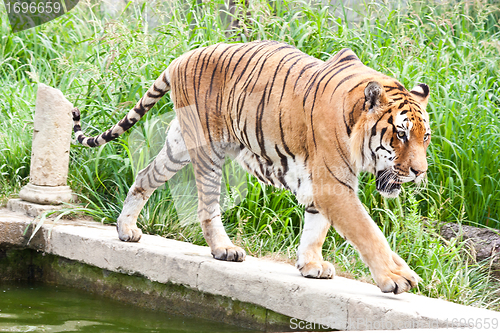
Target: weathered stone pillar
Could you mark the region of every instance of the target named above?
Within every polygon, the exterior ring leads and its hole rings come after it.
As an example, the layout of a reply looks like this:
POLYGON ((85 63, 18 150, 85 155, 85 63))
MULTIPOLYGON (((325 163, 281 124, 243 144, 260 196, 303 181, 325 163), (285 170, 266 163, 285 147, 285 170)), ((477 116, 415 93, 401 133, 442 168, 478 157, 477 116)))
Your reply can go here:
POLYGON ((72 201, 72 192, 67 183, 70 143, 72 132, 72 121, 71 112, 73 105, 65 98, 60 90, 39 83, 38 87, 35 110, 34 127, 29 184, 22 188, 19 194, 20 198, 26 201, 41 204, 58 204, 72 201))

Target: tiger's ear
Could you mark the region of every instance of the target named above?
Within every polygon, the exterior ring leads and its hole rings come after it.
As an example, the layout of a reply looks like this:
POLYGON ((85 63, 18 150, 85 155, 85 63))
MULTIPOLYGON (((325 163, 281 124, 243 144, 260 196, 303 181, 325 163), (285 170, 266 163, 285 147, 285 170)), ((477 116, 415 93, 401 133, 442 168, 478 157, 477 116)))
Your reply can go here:
POLYGON ((367 85, 364 91, 365 97, 365 102, 369 112, 373 112, 375 108, 388 103, 389 99, 386 94, 386 93, 381 84, 375 81, 370 81, 367 85))
POLYGON ((429 87, 425 84, 421 83, 423 84, 419 84, 413 88, 410 92, 410 93, 415 100, 419 103, 420 103, 423 108, 426 108, 429 99, 430 91, 429 87))

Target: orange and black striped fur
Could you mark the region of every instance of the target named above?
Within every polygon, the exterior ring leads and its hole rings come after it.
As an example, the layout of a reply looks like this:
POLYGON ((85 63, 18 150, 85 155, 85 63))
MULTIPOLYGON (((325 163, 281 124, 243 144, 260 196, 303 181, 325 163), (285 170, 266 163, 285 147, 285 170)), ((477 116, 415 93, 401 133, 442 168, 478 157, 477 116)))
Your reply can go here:
POLYGON ((232 243, 223 228, 219 204, 221 169, 225 156, 231 156, 262 182, 289 189, 306 208, 303 232, 297 254, 297 267, 304 276, 318 278, 333 278, 334 266, 322 259, 321 248, 330 225, 358 249, 382 292, 402 293, 418 283, 419 278, 398 255, 392 251, 382 233, 364 209, 357 196, 357 174, 363 170, 375 173, 378 192, 391 197, 399 194, 401 183, 422 181, 427 170, 426 149, 430 140, 429 118, 425 110, 430 90, 425 84, 418 85, 410 92, 397 81, 363 65, 351 50, 344 49, 325 62, 310 56, 289 45, 276 42, 258 42, 241 44, 220 44, 191 51, 174 60, 127 115, 109 130, 96 137, 86 138, 81 130, 78 109, 74 110, 74 130, 80 143, 93 147, 113 140, 133 125, 170 89, 177 117, 170 125, 165 145, 154 161, 139 173, 125 201, 123 210, 117 221, 119 238, 124 241, 138 241, 142 235, 136 224, 137 216, 153 191, 191 161, 194 165, 199 199, 198 212, 204 236, 216 260, 244 261, 245 251, 232 243))

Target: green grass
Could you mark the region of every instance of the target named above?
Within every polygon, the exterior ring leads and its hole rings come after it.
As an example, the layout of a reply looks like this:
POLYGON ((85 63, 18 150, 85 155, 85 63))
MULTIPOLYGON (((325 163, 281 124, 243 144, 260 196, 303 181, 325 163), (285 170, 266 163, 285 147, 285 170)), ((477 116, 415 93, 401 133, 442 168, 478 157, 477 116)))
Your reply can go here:
MULTIPOLYGON (((499 309, 497 289, 487 271, 488 263, 476 263, 468 255, 463 243, 441 239, 431 221, 457 222, 500 228, 500 13, 498 0, 431 4, 412 0, 407 7, 365 3, 359 6, 358 22, 346 21, 349 8, 320 6, 304 1, 253 1, 249 15, 243 19, 240 31, 227 31, 228 17, 223 1, 193 2, 175 1, 145 6, 130 4, 122 14, 114 18, 103 15, 95 2, 81 2, 72 12, 42 26, 15 34, 10 33, 5 10, 0 15, 0 202, 15 195, 28 180, 33 113, 37 83, 41 82, 59 88, 81 111, 86 133, 95 134, 106 129, 122 117, 173 59, 191 49, 220 42, 231 42, 261 39, 279 40, 292 44, 309 54, 325 60, 344 47, 352 48, 366 65, 399 79, 407 88, 424 81, 431 87, 431 98, 428 109, 431 117, 432 141, 429 151, 429 185, 418 193, 411 186, 405 187, 400 198, 388 201, 376 193, 374 179, 369 175, 362 175, 360 196, 371 215, 383 230, 392 246, 424 280, 416 292, 465 304, 499 309), (144 17, 152 17, 159 24, 155 27, 149 26, 144 17)), ((80 197, 85 213, 100 221, 114 223, 136 173, 153 157, 161 137, 156 136, 172 109, 170 98, 163 98, 136 128, 115 142, 94 150, 72 145, 69 184, 80 197)), ((224 219, 229 234, 251 254, 261 256, 276 252, 293 260, 300 235, 303 210, 290 193, 263 186, 250 176, 243 176, 248 182, 248 194, 239 205, 225 212, 224 219)), ((177 215, 173 199, 194 194, 190 186, 167 186, 154 193, 142 211, 139 222, 144 231, 205 245, 199 225, 192 218, 177 215)), ((331 231, 324 246, 325 259, 337 262, 339 270, 369 281, 369 273, 353 248, 331 231)), ((182 211, 190 211, 193 200, 184 200, 182 211)), ((184 185, 191 176, 187 172, 179 177, 184 185)), ((228 165, 230 174, 240 171, 228 165)))

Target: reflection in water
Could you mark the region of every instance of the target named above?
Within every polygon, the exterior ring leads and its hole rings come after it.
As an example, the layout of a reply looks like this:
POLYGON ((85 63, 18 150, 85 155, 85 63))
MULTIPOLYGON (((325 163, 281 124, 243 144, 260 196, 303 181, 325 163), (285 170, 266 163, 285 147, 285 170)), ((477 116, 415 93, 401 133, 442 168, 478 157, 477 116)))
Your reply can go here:
POLYGON ((139 332, 143 333, 154 332, 181 332, 185 333, 194 332, 237 332, 246 330, 236 327, 214 322, 187 317, 173 316, 163 312, 150 311, 106 299, 77 290, 51 286, 35 285, 6 285, 0 284, 0 332, 139 332))
POLYGON ((86 321, 68 321, 61 325, 40 325, 36 326, 24 325, 17 325, 13 323, 0 323, 0 332, 41 332, 39 331, 48 332, 83 332, 82 327, 87 326, 99 327, 102 325, 111 325, 107 324, 98 322, 86 321))

